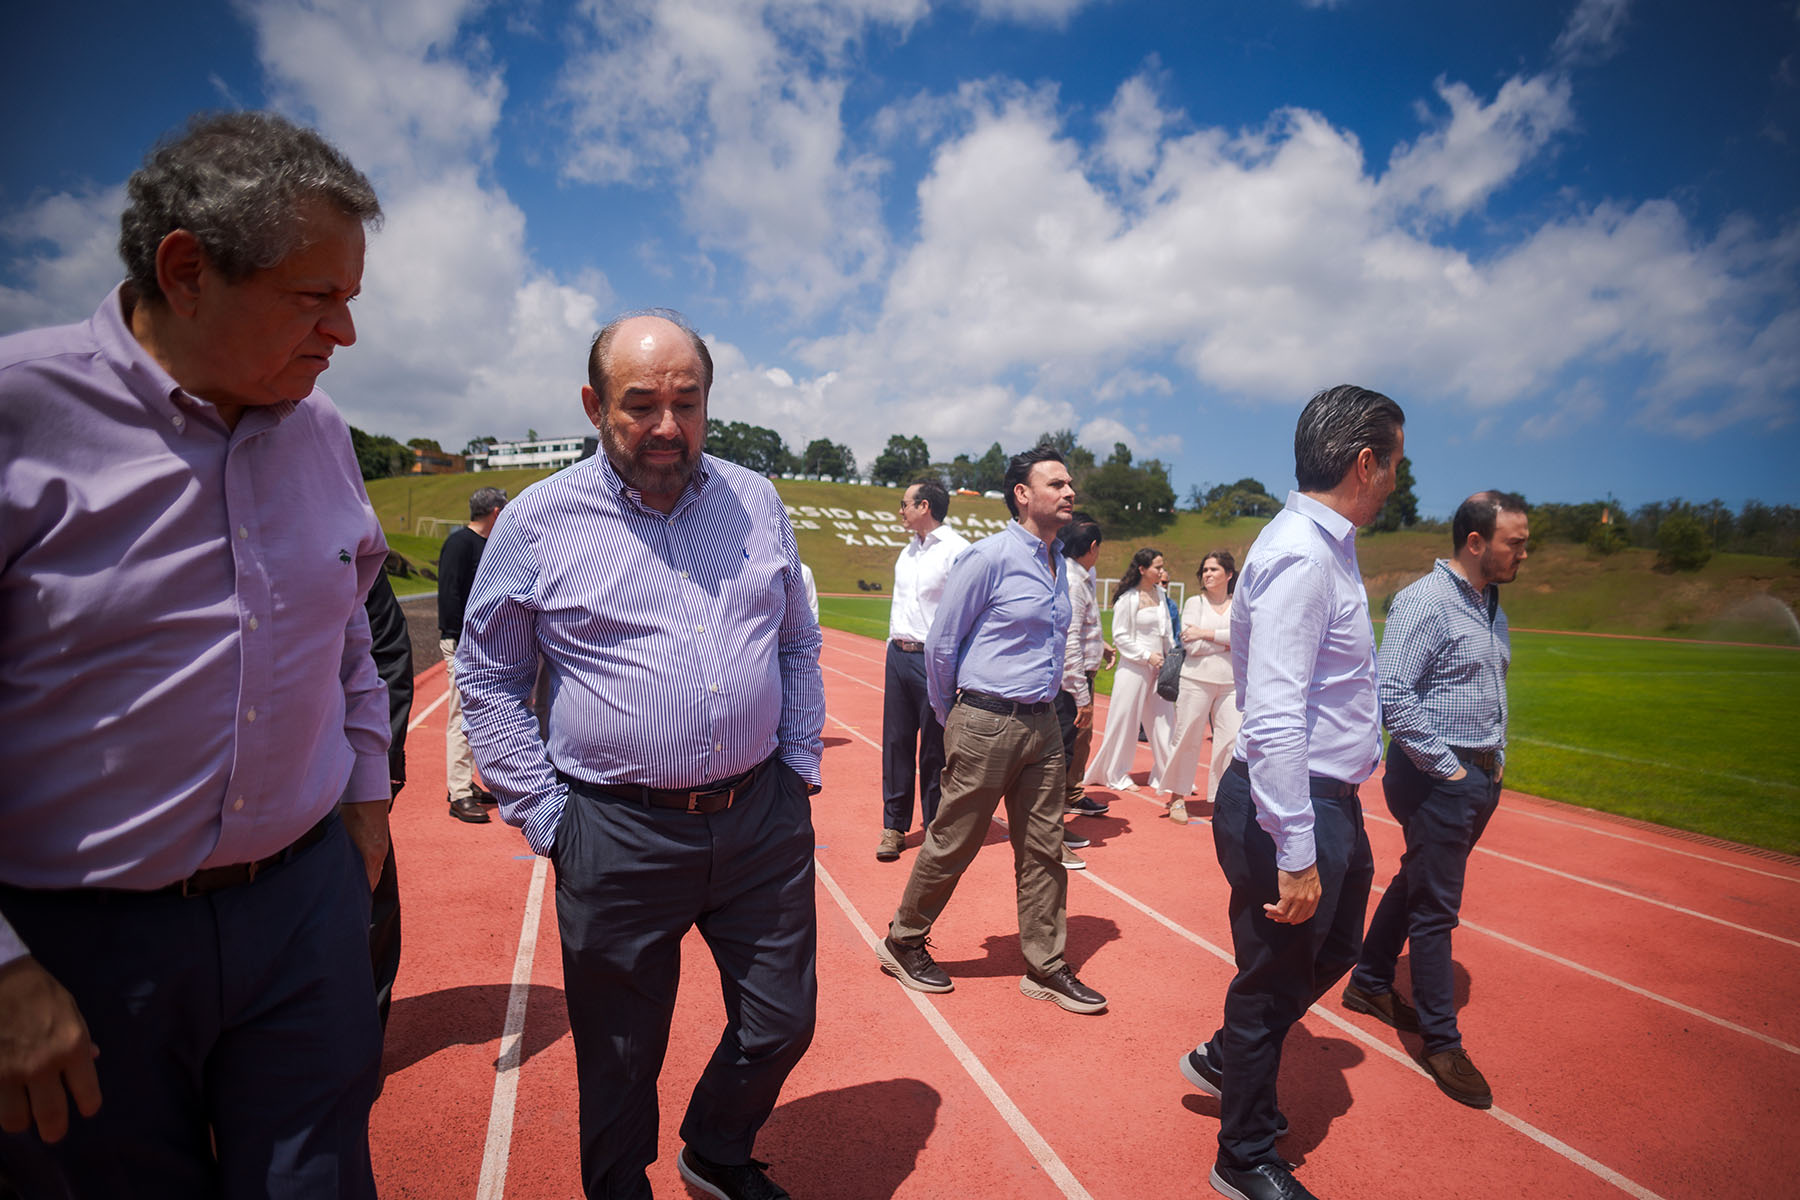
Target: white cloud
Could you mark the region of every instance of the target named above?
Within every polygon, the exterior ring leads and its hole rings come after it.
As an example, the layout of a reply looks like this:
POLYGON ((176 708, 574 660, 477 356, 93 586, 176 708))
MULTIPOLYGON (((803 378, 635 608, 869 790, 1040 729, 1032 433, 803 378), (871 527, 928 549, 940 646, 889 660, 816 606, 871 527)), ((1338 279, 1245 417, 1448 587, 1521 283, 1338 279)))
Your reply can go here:
POLYGON ((0 332, 82 321, 92 314, 108 291, 123 278, 124 269, 116 248, 125 196, 122 186, 77 194, 62 193, 48 196, 0 223, 0 239, 21 249, 11 265, 22 286, 0 286, 0 332))
POLYGON ((1101 0, 965 0, 977 13, 990 19, 1062 27, 1079 10, 1101 0))
POLYGON ((926 0, 709 0, 591 0, 583 9, 592 26, 593 47, 572 56, 562 76, 561 89, 571 105, 575 139, 564 169, 575 180, 670 189, 687 226, 706 248, 726 250, 744 260, 753 300, 780 299, 807 316, 880 276, 888 251, 876 187, 885 164, 848 148, 840 114, 854 46, 871 28, 904 30, 926 13, 926 0))
POLYGON ((1552 58, 1559 66, 1568 67, 1587 61, 1597 61, 1610 57, 1615 50, 1618 33, 1624 22, 1632 0, 1580 0, 1552 48, 1552 58))
POLYGON ((1528 161, 1573 120, 1568 81, 1557 77, 1509 78, 1490 104, 1484 104, 1467 85, 1439 79, 1435 88, 1450 112, 1447 120, 1412 143, 1399 145, 1393 153, 1381 186, 1394 202, 1456 219, 1481 206, 1489 196, 1512 179, 1528 161))
POLYGON ((1156 166, 1163 130, 1170 118, 1161 108, 1152 74, 1156 69, 1154 62, 1149 70, 1131 78, 1119 87, 1112 103, 1100 116, 1102 137, 1095 156, 1123 182, 1145 177, 1156 166))
MULTIPOLYGON (((1542 442, 1564 438, 1577 429, 1594 423, 1604 414, 1605 402, 1598 385, 1592 379, 1582 379, 1573 387, 1553 397, 1549 411, 1538 413, 1524 419, 1518 426, 1519 435, 1529 440, 1542 442)), ((1478 443, 1490 435, 1493 418, 1489 417, 1490 428, 1473 440, 1478 443)))

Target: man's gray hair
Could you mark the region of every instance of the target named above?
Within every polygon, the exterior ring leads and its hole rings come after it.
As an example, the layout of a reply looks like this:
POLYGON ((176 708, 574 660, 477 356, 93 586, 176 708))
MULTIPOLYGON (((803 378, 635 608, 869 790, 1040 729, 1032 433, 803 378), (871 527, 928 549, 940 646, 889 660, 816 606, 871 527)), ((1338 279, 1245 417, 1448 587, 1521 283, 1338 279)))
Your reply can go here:
POLYGON ((160 141, 128 182, 129 205, 122 216, 119 249, 130 281, 142 299, 161 299, 155 256, 164 237, 180 228, 195 236, 211 264, 233 283, 276 265, 303 244, 306 234, 297 211, 311 201, 322 201, 371 227, 380 224, 381 208, 370 182, 344 155, 315 132, 268 112, 236 112, 195 116, 181 135, 160 141))
POLYGON ((507 493, 502 489, 494 487, 483 487, 476 489, 469 497, 470 520, 477 520, 502 508, 507 501, 507 493))
POLYGON ((1326 492, 1336 487, 1352 467, 1364 446, 1373 450, 1378 464, 1388 468, 1406 417, 1398 404, 1382 394, 1346 383, 1320 392, 1311 399, 1298 420, 1295 436, 1296 481, 1301 492, 1326 492))

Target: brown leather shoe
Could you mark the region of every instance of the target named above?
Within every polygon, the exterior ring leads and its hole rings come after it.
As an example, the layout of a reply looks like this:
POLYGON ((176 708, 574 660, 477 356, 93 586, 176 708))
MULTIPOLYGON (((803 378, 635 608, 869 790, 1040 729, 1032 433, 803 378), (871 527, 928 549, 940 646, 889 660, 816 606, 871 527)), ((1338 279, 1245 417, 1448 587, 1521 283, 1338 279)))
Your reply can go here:
POLYGON ((1490 1086, 1461 1047, 1425 1056, 1424 1065, 1440 1089, 1454 1100, 1474 1108, 1485 1109, 1492 1107, 1493 1099, 1490 1086))
POLYGON ((1391 1027, 1404 1032, 1418 1032, 1420 1028, 1416 1009, 1395 992, 1372 993, 1352 984, 1347 984, 1341 997, 1343 1006, 1353 1011, 1373 1016, 1391 1027))
POLYGON ((451 816, 469 823, 488 823, 490 819, 489 814, 479 801, 472 797, 454 797, 449 800, 449 812, 451 816))

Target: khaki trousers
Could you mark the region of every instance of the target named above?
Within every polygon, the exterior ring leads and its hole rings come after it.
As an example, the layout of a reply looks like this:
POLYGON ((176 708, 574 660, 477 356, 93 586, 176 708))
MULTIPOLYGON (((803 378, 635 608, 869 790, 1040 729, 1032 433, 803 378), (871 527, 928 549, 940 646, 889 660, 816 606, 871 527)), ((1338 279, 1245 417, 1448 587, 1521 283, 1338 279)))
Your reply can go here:
POLYGON ((1008 832, 1014 854, 1020 946, 1029 972, 1042 978, 1065 966, 1067 872, 1062 865, 1062 822, 1066 780, 1060 728, 1054 711, 1006 716, 958 703, 950 712, 944 735, 946 757, 939 810, 929 827, 889 930, 895 941, 913 945, 926 936, 947 905, 960 878, 982 846, 993 813, 1004 798, 1008 832))
POLYGON ((440 638, 439 647, 444 659, 449 680, 446 740, 446 765, 448 794, 451 799, 472 797, 474 762, 470 745, 463 727, 460 694, 455 682, 455 657, 458 640, 440 638))

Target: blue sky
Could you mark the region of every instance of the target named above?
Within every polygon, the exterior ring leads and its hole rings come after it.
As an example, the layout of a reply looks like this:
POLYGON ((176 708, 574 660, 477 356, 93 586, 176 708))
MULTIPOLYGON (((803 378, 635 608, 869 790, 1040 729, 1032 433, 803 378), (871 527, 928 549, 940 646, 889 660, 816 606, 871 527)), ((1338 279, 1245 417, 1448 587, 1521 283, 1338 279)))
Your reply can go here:
POLYGON ((1171 463, 1177 490, 1254 474, 1279 494, 1291 484, 1293 419, 1311 391, 1346 379, 1388 392, 1403 404, 1422 508, 1444 515, 1471 489, 1500 485, 1543 500, 1800 497, 1800 0, 1523 0, 1492 6, 1403 0, 591 0, 580 4, 317 0, 32 6, 9 22, 17 52, 0 89, 10 119, 0 180, 0 331, 85 318, 120 274, 113 245, 124 180, 153 140, 199 108, 272 106, 317 125, 372 176, 389 215, 370 251, 356 345, 322 380, 354 424, 403 438, 577 432, 584 346, 599 322, 626 307, 679 307, 709 337, 719 366, 712 415, 775 427, 796 450, 817 435, 848 443, 866 465, 894 432, 923 435, 939 459, 1067 426, 1104 457, 1117 440, 1171 463))

